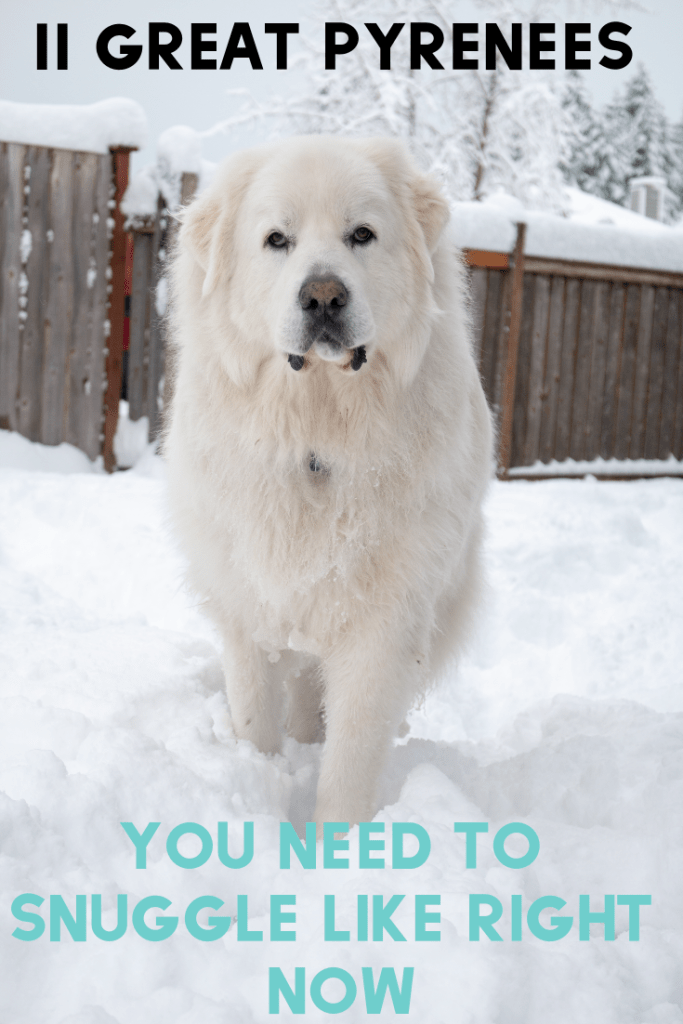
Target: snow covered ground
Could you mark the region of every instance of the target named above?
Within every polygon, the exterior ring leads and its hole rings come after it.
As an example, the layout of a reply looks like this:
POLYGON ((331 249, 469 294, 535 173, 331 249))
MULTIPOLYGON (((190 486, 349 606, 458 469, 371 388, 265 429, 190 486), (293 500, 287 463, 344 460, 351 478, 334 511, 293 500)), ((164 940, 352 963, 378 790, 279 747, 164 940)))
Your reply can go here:
MULTIPOLYGON (((2 1024, 245 1024, 273 1020, 268 1003, 268 968, 279 967, 293 989, 296 967, 305 967, 307 986, 324 967, 343 968, 357 981, 359 997, 339 1019, 366 1020, 360 969, 415 967, 409 1019, 436 1024, 679 1024, 683 1021, 683 686, 683 479, 604 483, 593 480, 494 483, 488 500, 490 601, 476 646, 460 670, 411 715, 409 735, 396 746, 384 778, 379 823, 419 823, 431 837, 431 853, 424 866, 411 870, 358 868, 358 828, 350 836, 349 870, 279 868, 278 833, 281 819, 300 825, 311 815, 320 749, 286 742, 282 756, 266 757, 233 738, 214 635, 181 586, 182 565, 164 526, 162 463, 149 452, 135 469, 108 477, 77 458, 32 446, 33 469, 0 469, 0 1007, 2 1024), (216 839, 218 821, 229 821, 230 852, 240 855, 244 821, 254 821, 256 855, 244 869, 227 868, 213 854, 202 868, 180 868, 166 854, 165 837, 180 822, 199 822, 216 839), (101 894, 104 928, 115 928, 117 894, 128 894, 129 911, 143 896, 164 895, 180 922, 173 936, 149 942, 133 930, 108 943, 92 935, 90 894, 101 894), (42 907, 24 907, 48 920, 49 895, 61 896, 74 915, 77 895, 88 895, 87 941, 73 941, 62 924, 60 940, 18 941, 10 905, 23 892, 45 897, 42 907), (222 913, 235 916, 238 895, 248 895, 248 928, 263 931, 264 941, 240 941, 235 925, 217 941, 198 941, 184 926, 185 909, 204 894, 223 899, 222 913), (592 924, 589 941, 579 939, 579 895, 590 894, 592 912, 601 911, 605 894, 650 894, 653 904, 641 907, 640 941, 629 941, 628 907, 617 906, 615 941, 604 941, 602 925, 592 924), (574 915, 574 925, 561 941, 543 941, 530 933, 524 916, 521 941, 511 941, 511 897, 521 897, 523 907, 548 894, 566 900, 566 907, 540 916, 574 915), (405 894, 392 919, 407 941, 357 941, 355 921, 356 896, 405 894), (537 831, 541 850, 531 866, 515 870, 497 862, 492 837, 504 824, 522 821, 537 831), (500 941, 468 937, 468 894, 487 894, 501 900, 500 941), (296 899, 296 942, 269 941, 269 895, 294 894, 296 899), (440 942, 414 941, 415 894, 441 895, 440 942), (149 844, 146 870, 139 869, 121 821, 162 823, 149 844), (465 836, 452 831, 455 821, 488 823, 489 833, 479 836, 476 868, 465 868, 465 836), (351 931, 351 941, 323 941, 323 901, 336 895, 336 928, 351 931)), ((320 990, 327 1001, 341 1000, 345 986, 333 978, 320 990)), ((14 444, 4 463, 28 465, 28 447, 14 444)), ((178 849, 189 858, 201 848, 197 837, 186 837, 178 849)), ((304 1020, 328 1020, 308 995, 304 1020)), ((527 841, 512 836, 505 849, 515 857, 524 853, 527 841)), ((280 999, 280 1019, 299 1020, 280 999)), ((388 996, 380 1019, 395 1016, 388 996)))

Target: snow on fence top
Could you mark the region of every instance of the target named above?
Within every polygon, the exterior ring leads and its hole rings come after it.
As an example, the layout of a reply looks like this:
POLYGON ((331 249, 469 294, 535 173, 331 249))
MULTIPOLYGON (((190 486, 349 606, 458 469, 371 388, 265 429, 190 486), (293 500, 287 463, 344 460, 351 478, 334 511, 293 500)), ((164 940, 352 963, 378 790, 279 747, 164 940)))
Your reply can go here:
POLYGON ((567 189, 569 204, 568 216, 524 209, 521 203, 511 196, 500 194, 484 202, 461 202, 453 204, 452 222, 454 239, 459 247, 509 253, 513 250, 516 234, 515 222, 525 221, 528 225, 525 246, 526 255, 549 258, 683 273, 683 231, 680 226, 673 228, 604 201, 588 196, 576 189, 567 189))
POLYGON ((111 147, 142 148, 147 142, 147 119, 141 106, 133 100, 117 97, 86 105, 59 105, 18 103, 0 100, 0 141, 11 142, 97 153, 107 153, 111 147))
POLYGON ((132 223, 137 218, 154 216, 158 194, 161 189, 167 203, 173 208, 180 200, 180 182, 183 173, 192 173, 198 176, 198 192, 202 191, 213 177, 217 164, 202 158, 202 134, 187 126, 177 125, 166 130, 159 137, 157 144, 157 162, 146 166, 132 176, 121 205, 124 214, 132 223))

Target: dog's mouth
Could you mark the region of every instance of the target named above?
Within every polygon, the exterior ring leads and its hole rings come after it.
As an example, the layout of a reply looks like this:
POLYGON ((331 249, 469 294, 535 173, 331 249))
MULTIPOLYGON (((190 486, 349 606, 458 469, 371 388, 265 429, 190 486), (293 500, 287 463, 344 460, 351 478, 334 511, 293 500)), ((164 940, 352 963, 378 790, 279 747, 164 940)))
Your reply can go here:
MULTIPOLYGON (((367 360, 366 346, 362 345, 350 350, 352 357, 349 365, 354 371, 358 371, 367 360)), ((290 353, 288 356, 288 361, 293 370, 298 371, 304 367, 306 359, 304 355, 295 355, 290 353)), ((328 346, 336 345, 341 355, 333 357, 336 362, 347 349, 335 342, 333 343, 327 342, 328 346)))

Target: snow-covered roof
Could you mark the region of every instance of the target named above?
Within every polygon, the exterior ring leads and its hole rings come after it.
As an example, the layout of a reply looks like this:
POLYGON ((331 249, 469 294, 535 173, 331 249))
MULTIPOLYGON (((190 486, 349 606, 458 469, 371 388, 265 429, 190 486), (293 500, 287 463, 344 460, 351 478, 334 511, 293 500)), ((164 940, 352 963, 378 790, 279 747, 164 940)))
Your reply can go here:
POLYGON ((683 273, 683 230, 679 227, 671 227, 573 188, 567 188, 567 216, 525 209, 515 197, 500 193, 482 202, 462 202, 453 204, 453 228, 456 241, 461 247, 510 253, 514 246, 517 222, 523 221, 527 223, 526 255, 558 259, 642 268, 683 273))
POLYGON ((0 100, 0 140, 4 141, 98 153, 107 153, 110 147, 122 146, 141 149, 147 142, 147 121, 143 108, 136 102, 126 98, 116 97, 87 105, 59 105, 18 103, 0 100))

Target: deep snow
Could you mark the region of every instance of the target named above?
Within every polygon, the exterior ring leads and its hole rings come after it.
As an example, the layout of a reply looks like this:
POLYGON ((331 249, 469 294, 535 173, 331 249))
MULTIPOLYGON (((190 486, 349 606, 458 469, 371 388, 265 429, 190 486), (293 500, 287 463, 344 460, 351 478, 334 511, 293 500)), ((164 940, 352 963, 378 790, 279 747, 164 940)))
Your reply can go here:
MULTIPOLYGON (((474 649, 461 668, 411 716, 411 733, 395 747, 384 778, 379 822, 419 822, 432 836, 430 860, 419 870, 361 870, 357 866, 358 829, 352 831, 350 870, 280 870, 277 852, 278 823, 289 818, 301 826, 312 810, 319 751, 287 740, 282 756, 266 757, 232 737, 215 636, 181 586, 182 564, 164 527, 162 463, 148 451, 135 470, 108 476, 68 461, 48 470, 53 454, 35 446, 44 468, 0 470, 0 972, 0 1020, 5 1024, 240 1024, 268 1021, 268 966, 281 967, 293 986, 294 967, 306 966, 308 980, 324 966, 342 966, 360 982, 360 967, 415 966, 410 1020, 441 1024, 678 1024, 683 1021, 683 892, 680 850, 683 839, 683 480, 494 482, 487 502, 490 599, 474 649), (101 894, 111 928, 116 894, 168 896, 181 920, 176 934, 161 942, 147 942, 131 931, 113 943, 96 939, 22 942, 12 937, 11 901, 23 892, 62 895, 73 912, 76 894, 101 894), (588 893, 597 911, 605 894, 652 894, 652 905, 641 909, 640 941, 629 942, 626 909, 617 908, 617 940, 604 942, 601 926, 593 926, 590 941, 579 941, 577 922, 562 941, 544 943, 524 930, 522 942, 510 942, 510 897, 521 894, 524 906, 550 893, 568 901, 562 913, 577 914, 579 895, 588 893), (171 863, 163 847, 170 828, 187 820, 203 824, 215 836, 217 821, 229 821, 239 854, 243 821, 255 822, 256 854, 249 867, 230 871, 213 856, 202 868, 186 870, 171 863), (337 894, 338 928, 350 928, 357 893, 407 895, 393 918, 407 942, 323 942, 323 896, 337 894), (265 942, 237 942, 234 925, 223 939, 203 943, 189 936, 181 919, 190 900, 208 893, 226 901, 218 913, 235 914, 237 894, 249 895, 249 927, 265 929, 265 942), (540 836, 540 855, 531 866, 517 871, 498 864, 490 846, 496 829, 513 820, 529 823, 540 836), (468 941, 467 893, 489 893, 503 901, 502 942, 468 941), (280 893, 297 895, 297 942, 268 942, 268 897, 280 893), (441 942, 416 943, 412 936, 412 896, 441 893, 441 942), (139 870, 120 821, 162 823, 150 845, 147 870, 139 870), (479 837, 477 868, 465 869, 464 838, 453 834, 454 821, 487 821, 490 835, 479 837)), ((339 1019, 366 1020, 361 998, 339 1019)), ((27 450, 14 446, 14 465, 27 465, 27 450)), ((308 1001, 306 1020, 329 1019, 308 1001)), ((338 981, 322 989, 329 1000, 341 997, 338 981)))

